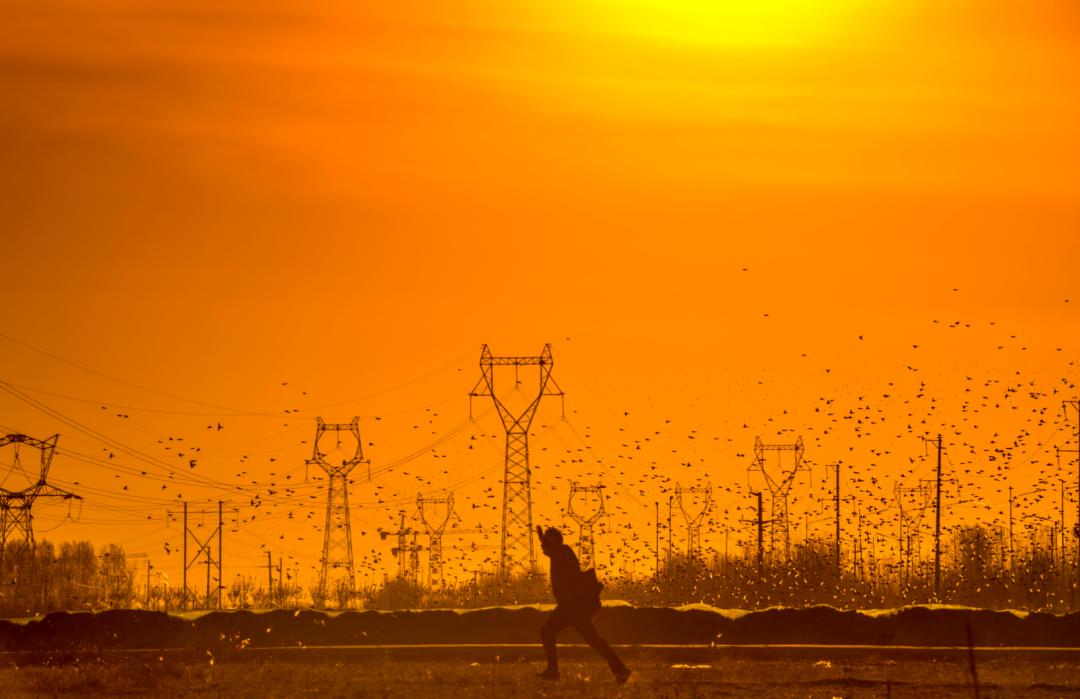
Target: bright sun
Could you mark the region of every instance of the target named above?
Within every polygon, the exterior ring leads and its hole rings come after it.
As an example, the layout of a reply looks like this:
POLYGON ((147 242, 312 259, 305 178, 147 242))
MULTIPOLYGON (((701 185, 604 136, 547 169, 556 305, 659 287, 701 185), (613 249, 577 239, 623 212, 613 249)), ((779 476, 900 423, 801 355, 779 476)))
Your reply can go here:
POLYGON ((856 11, 871 4, 870 0, 595 0, 590 4, 598 10, 598 20, 610 28, 648 35, 659 39, 692 43, 713 43, 747 45, 764 45, 798 43, 816 39, 849 26, 856 11))

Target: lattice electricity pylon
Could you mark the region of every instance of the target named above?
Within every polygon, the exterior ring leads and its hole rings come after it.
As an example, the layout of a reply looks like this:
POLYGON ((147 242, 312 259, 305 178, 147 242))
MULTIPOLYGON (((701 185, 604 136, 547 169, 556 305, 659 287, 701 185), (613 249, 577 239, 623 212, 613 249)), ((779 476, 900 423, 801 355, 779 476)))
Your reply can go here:
MULTIPOLYGON (((354 591, 355 574, 348 492, 349 475, 356 466, 366 462, 363 457, 358 416, 349 423, 330 424, 317 417, 317 426, 313 449, 313 456, 305 463, 319 466, 328 476, 328 492, 319 588, 322 593, 330 592, 330 570, 338 571, 344 567, 344 574, 335 577, 343 578, 348 590, 354 591), (340 464, 327 463, 325 452, 320 449, 320 443, 327 432, 334 432, 337 440, 337 447, 341 446, 341 432, 348 432, 356 441, 356 448, 352 457, 342 460, 340 464)), ((338 583, 333 581, 335 588, 338 583)))
POLYGON ((433 587, 437 585, 442 586, 443 580, 442 542, 443 534, 453 512, 454 501, 452 492, 448 492, 445 498, 425 497, 418 493, 417 505, 420 518, 424 525, 428 539, 428 584, 433 587), (441 518, 436 515, 440 505, 445 509, 441 518))
POLYGON ((499 566, 499 580, 507 580, 518 569, 528 574, 535 573, 536 566, 531 501, 531 473, 528 448, 528 433, 543 395, 564 395, 550 375, 553 365, 551 345, 546 343, 540 356, 493 356, 485 343, 482 348, 480 363, 482 376, 470 393, 470 398, 487 396, 492 398, 506 433, 503 504, 499 566), (539 370, 539 383, 537 391, 520 412, 512 412, 496 392, 495 367, 513 367, 515 376, 515 391, 520 389, 521 381, 519 371, 522 366, 537 366, 539 370))
POLYGON ((918 555, 921 551, 921 523, 927 509, 933 497, 933 490, 929 484, 925 483, 912 487, 903 487, 897 482, 894 487, 894 493, 899 509, 899 551, 901 579, 906 572, 909 577, 912 563, 918 560, 918 555), (912 556, 912 549, 916 552, 916 556, 912 556), (905 568, 905 550, 907 564, 905 568))
POLYGON ((47 497, 82 500, 80 496, 47 483, 48 473, 56 451, 59 433, 42 441, 19 433, 0 437, 0 448, 11 444, 14 451, 11 471, 22 470, 20 455, 21 445, 27 445, 40 451, 38 479, 27 487, 17 491, 0 488, 0 561, 9 541, 21 533, 21 537, 29 548, 34 549, 33 520, 32 508, 38 498, 47 497))
POLYGON ((701 529, 703 521, 711 506, 712 498, 711 484, 707 482, 704 486, 695 486, 683 489, 681 484, 676 483, 675 494, 675 499, 685 519, 687 528, 687 550, 688 560, 692 561, 700 558, 701 548, 701 529), (687 505, 684 499, 684 494, 702 496, 701 509, 695 514, 688 510, 687 505))
POLYGON ((805 469, 802 462, 804 450, 803 440, 800 435, 794 443, 770 444, 763 443, 760 437, 755 437, 754 454, 754 461, 748 469, 748 477, 750 472, 760 472, 770 493, 771 514, 770 521, 770 552, 775 554, 778 532, 782 532, 785 560, 790 560, 790 523, 788 515, 788 497, 798 472, 805 469), (793 462, 789 468, 785 467, 781 455, 786 452, 792 452, 793 462), (776 452, 776 462, 775 467, 766 463, 766 452, 776 452))
POLYGON ((605 486, 599 484, 590 486, 584 486, 572 481, 567 506, 566 514, 579 525, 579 546, 578 557, 582 570, 594 567, 595 563, 595 552, 594 525, 605 513, 603 490, 605 486), (598 508, 588 516, 574 509, 575 495, 595 494, 598 500, 598 508))

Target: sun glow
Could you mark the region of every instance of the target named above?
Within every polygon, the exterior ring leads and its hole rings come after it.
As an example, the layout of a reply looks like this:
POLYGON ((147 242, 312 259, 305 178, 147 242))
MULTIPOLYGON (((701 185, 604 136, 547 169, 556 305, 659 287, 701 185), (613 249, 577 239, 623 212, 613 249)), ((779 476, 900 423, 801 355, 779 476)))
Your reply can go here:
POLYGON ((859 10, 871 4, 866 0, 597 0, 594 4, 600 15, 598 19, 610 27, 669 41, 754 46, 801 44, 818 41, 828 35, 834 35, 850 29, 859 10))

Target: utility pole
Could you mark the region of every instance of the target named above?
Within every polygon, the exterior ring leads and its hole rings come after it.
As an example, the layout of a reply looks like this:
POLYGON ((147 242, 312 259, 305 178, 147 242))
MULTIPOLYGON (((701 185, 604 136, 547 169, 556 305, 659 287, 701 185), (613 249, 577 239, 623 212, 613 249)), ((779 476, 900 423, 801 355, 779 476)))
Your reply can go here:
POLYGON ((899 536, 898 543, 900 554, 900 580, 902 585, 905 575, 910 580, 915 554, 921 555, 921 523, 932 497, 932 490, 927 483, 922 482, 916 487, 902 487, 899 483, 895 483, 894 492, 899 508, 899 536), (910 500, 911 507, 905 507, 905 500, 910 500))
MULTIPOLYGON (((1066 421, 1068 420, 1068 408, 1071 407, 1077 412, 1076 429, 1077 448, 1073 450, 1066 450, 1077 454, 1077 477, 1078 497, 1077 495, 1078 515, 1077 524, 1074 530, 1074 535, 1080 542, 1080 399, 1073 399, 1071 400, 1063 401, 1063 410, 1065 411, 1066 421)), ((1077 576, 1078 584, 1080 584, 1080 544, 1078 544, 1077 567, 1077 576)))
POLYGON ((861 508, 857 512, 858 532, 858 551, 857 560, 858 564, 856 576, 859 580, 863 580, 864 556, 864 541, 862 531, 862 519, 861 508))
POLYGON ((673 538, 672 521, 672 504, 674 496, 669 494, 668 503, 667 532, 667 575, 671 575, 672 551, 672 542, 673 538))
POLYGON ((1066 551, 1066 534, 1064 516, 1065 485, 1063 480, 1059 481, 1060 487, 1060 520, 1059 520, 1061 539, 1061 546, 1060 557, 1062 574, 1067 574, 1066 551))
POLYGON ((940 556, 941 552, 940 543, 941 517, 941 488, 942 480, 941 467, 942 445, 942 437, 938 433, 937 440, 937 466, 936 470, 935 531, 935 601, 940 600, 940 556))
POLYGON ((398 558, 399 580, 410 580, 415 584, 419 584, 418 575, 418 554, 421 548, 416 541, 417 531, 406 526, 406 514, 404 510, 399 510, 400 522, 398 531, 379 531, 380 538, 384 540, 391 536, 396 536, 398 545, 390 550, 398 558), (413 535, 413 542, 409 543, 408 538, 409 534, 413 535))
POLYGON ((835 570, 838 577, 841 572, 841 559, 840 555, 841 547, 841 521, 840 498, 840 462, 827 467, 833 469, 835 473, 834 501, 835 511, 835 531, 834 554, 835 570))
MULTIPOLYGON (((941 522, 941 494, 943 477, 942 476, 942 454, 943 450, 942 435, 938 434, 935 441, 924 437, 924 441, 936 444, 936 453, 935 494, 935 523, 934 546, 935 592, 935 601, 939 601, 941 592, 940 577, 940 568, 941 548, 940 544, 941 522)), ((956 479, 949 479, 952 483, 956 484, 956 479)))
POLYGON ((659 579, 659 562, 660 558, 659 541, 660 522, 659 519, 659 500, 654 501, 655 509, 655 576, 658 581, 659 579))
POLYGON ((150 607, 151 591, 151 563, 148 557, 146 564, 147 589, 146 596, 146 601, 147 609, 151 608, 150 607))
POLYGON ((273 572, 271 552, 269 550, 266 552, 267 558, 268 582, 267 593, 268 591, 268 601, 273 601, 273 572))
POLYGON ((409 562, 411 574, 414 583, 418 586, 421 584, 420 576, 419 553, 422 548, 418 543, 419 531, 413 530, 412 542, 410 550, 409 562))
MULTIPOLYGON (((1009 545, 1010 549, 1010 570, 1013 569, 1013 516, 1013 504, 1014 498, 1021 498, 1038 493, 1045 492, 1044 489, 1038 488, 1014 496, 1012 486, 1009 486, 1009 535, 1010 541, 1009 545)), ((1052 539, 1051 546, 1052 550, 1055 545, 1052 539)), ((1034 539, 1032 542, 1032 548, 1034 548, 1034 539)))
POLYGON ((221 608, 223 582, 221 553, 223 525, 222 501, 218 501, 218 526, 202 539, 189 527, 188 510, 188 502, 184 501, 184 571, 183 575, 184 599, 188 598, 188 589, 187 585, 188 569, 196 565, 200 557, 205 556, 206 574, 206 604, 208 609, 213 603, 216 597, 217 608, 221 608), (216 596, 211 591, 211 569, 216 567, 218 575, 218 587, 216 596), (188 557, 187 539, 189 535, 198 547, 193 557, 188 557), (216 534, 218 542, 218 557, 214 559, 211 543, 216 534))
POLYGON ((763 527, 762 494, 760 491, 752 491, 751 494, 757 497, 757 515, 756 519, 757 535, 757 567, 759 578, 763 575, 763 556, 764 550, 763 527))
POLYGON ((187 583, 188 561, 187 549, 188 517, 188 503, 184 500, 183 507, 183 526, 184 530, 183 549, 183 591, 181 599, 181 608, 187 610, 188 587, 187 583))
POLYGON ((222 609, 222 594, 224 586, 223 565, 223 522, 222 501, 218 500, 218 525, 217 529, 218 537, 218 569, 219 575, 218 579, 217 602, 218 611, 222 609))
POLYGON ((1009 523, 1009 556, 1010 572, 1014 572, 1014 542, 1013 519, 1013 488, 1010 484, 1008 487, 1008 501, 1009 523))
POLYGON ((395 533, 399 544, 391 552, 398 557, 399 567, 399 578, 404 579, 408 576, 408 565, 407 561, 408 549, 407 535, 411 533, 411 529, 405 526, 405 511, 399 511, 400 519, 399 530, 395 533))
POLYGON ((206 558, 206 608, 210 608, 211 602, 211 593, 210 589, 211 573, 211 568, 212 560, 208 550, 208 554, 206 558))
POLYGON ((528 445, 529 431, 543 396, 564 396, 563 392, 551 377, 553 363, 551 345, 546 343, 540 356, 493 356, 485 343, 481 349, 480 367, 483 375, 470 393, 470 407, 472 398, 484 396, 491 398, 499 414, 506 436, 503 485, 503 501, 499 565, 498 572, 501 581, 507 581, 517 570, 531 576, 537 570, 534 544, 536 537, 533 529, 531 491, 531 470, 528 445), (516 390, 521 388, 519 369, 526 366, 537 366, 539 370, 538 388, 525 408, 514 412, 500 399, 495 383, 496 367, 513 367, 516 390))
POLYGON ((1055 554, 1056 544, 1056 538, 1057 534, 1056 529, 1056 524, 1052 523, 1050 529, 1050 544, 1049 548, 1050 552, 1050 568, 1056 572, 1055 554))
MULTIPOLYGON (((906 570, 905 563, 905 551, 904 540, 905 524, 903 508, 903 503, 898 494, 899 509, 898 525, 899 529, 898 536, 899 568, 898 574, 900 587, 903 588, 906 570)), ((899 493, 900 486, 897 483, 896 487, 897 493, 899 493)), ((910 550, 908 554, 910 557, 910 550)))

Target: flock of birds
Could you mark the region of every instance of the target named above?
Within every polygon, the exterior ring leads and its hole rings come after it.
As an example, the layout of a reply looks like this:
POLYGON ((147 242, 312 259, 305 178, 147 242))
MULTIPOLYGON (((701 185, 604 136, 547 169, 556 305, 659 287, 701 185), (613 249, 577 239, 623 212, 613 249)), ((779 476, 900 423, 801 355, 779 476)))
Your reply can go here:
MULTIPOLYGON (((560 384, 571 391, 565 401, 542 399, 530 432, 534 522, 562 527, 574 544, 576 525, 565 508, 571 482, 605 486, 604 515, 596 526, 596 566, 640 577, 651 574, 658 551, 686 546, 686 520, 700 514, 702 488, 712 488, 702 531, 706 549, 736 553, 754 542, 755 491, 771 492, 762 472, 791 485, 784 512, 794 539, 828 539, 835 520, 834 464, 840 469, 840 508, 844 539, 877 536, 885 550, 895 550, 901 510, 909 527, 929 504, 919 486, 935 476, 936 447, 925 439, 943 435, 944 518, 949 526, 1005 527, 1011 500, 1019 528, 1039 531, 1076 512, 1076 414, 1062 404, 1078 394, 1073 379, 1049 376, 1042 366, 1018 366, 1008 373, 923 369, 916 360, 926 343, 915 343, 893 376, 873 385, 843 365, 827 366, 802 353, 804 365, 764 378, 722 377, 716 393, 690 395, 687 389, 654 399, 654 386, 629 386, 627 395, 593 395, 586 384, 561 375, 560 384), (755 437, 767 443, 805 443, 799 470, 791 453, 754 454, 755 437), (675 501, 676 485, 691 491, 675 501), (791 392, 819 391, 812 399, 791 392)), ((59 484, 85 497, 84 523, 122 528, 128 550, 150 549, 156 537, 163 568, 178 568, 183 539, 183 503, 188 502, 188 526, 198 536, 217 526, 216 502, 222 500, 228 551, 254 575, 268 551, 287 560, 287 576, 312 580, 318 571, 328 507, 326 474, 310 464, 316 409, 311 396, 283 381, 279 388, 290 407, 265 413, 173 415, 170 419, 199 427, 143 441, 109 439, 94 452, 80 447, 109 430, 56 411, 89 432, 62 439, 54 476, 59 484), (78 475, 66 462, 79 461, 98 475, 78 475)), ((446 370, 461 387, 461 401, 361 417, 362 453, 371 463, 353 470, 348 484, 357 576, 375 583, 397 568, 392 549, 402 528, 423 546, 426 526, 417 509, 417 496, 454 495, 454 511, 429 514, 429 522, 449 519, 443 545, 446 577, 471 580, 474 571, 494 569, 498 562, 505 432, 489 398, 475 398, 470 418, 466 395, 474 369, 465 364, 446 370)), ((503 384, 511 398, 525 405, 537 386, 511 373, 503 384)), ((327 460, 352 458, 357 446, 346 434, 323 445, 327 460)), ((138 406, 102 405, 99 410, 128 425, 142 421, 138 406)), ((574 504, 577 512, 595 511, 600 503, 594 495, 574 504)), ((998 347, 1024 353, 1028 348, 1013 335, 998 347)), ((160 420, 147 413, 146 425, 126 432, 144 436, 160 420)), ((961 333, 970 323, 934 323, 961 333)), ((1073 375, 1077 366, 1063 358, 1058 367, 1073 375)))

